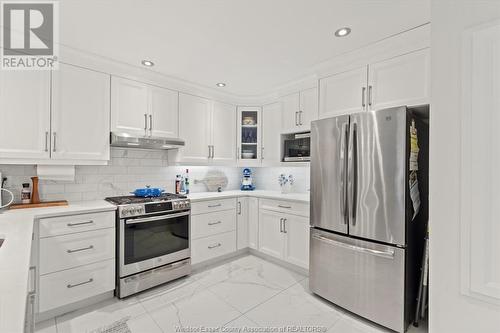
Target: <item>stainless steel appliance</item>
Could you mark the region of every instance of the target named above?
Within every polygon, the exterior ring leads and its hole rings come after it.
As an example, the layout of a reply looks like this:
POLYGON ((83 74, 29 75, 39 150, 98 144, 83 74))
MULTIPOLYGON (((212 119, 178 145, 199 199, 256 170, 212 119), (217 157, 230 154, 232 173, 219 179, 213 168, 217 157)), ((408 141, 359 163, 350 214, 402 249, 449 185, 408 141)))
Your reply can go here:
POLYGON ((178 195, 165 193, 158 197, 152 197, 148 198, 131 196, 107 198, 108 201, 118 206, 117 214, 117 297, 122 298, 186 275, 191 272, 190 257, 190 201, 186 197, 178 195))
POLYGON ((110 135, 110 145, 114 147, 134 148, 164 150, 175 149, 183 147, 185 144, 184 140, 177 138, 167 138, 147 136, 133 136, 127 133, 122 133, 112 132, 110 135))
POLYGON ((306 132, 302 133, 287 134, 283 135, 283 150, 284 154, 283 158, 283 162, 295 162, 310 161, 310 142, 311 132, 306 132))
POLYGON ((428 107, 416 108, 400 107, 341 116, 311 122, 311 202, 310 287, 313 292, 348 310, 398 332, 404 332, 410 323, 414 309, 419 273, 419 259, 421 255, 428 215, 427 200, 428 194, 428 107), (418 132, 418 176, 421 205, 415 217, 409 188, 410 126, 414 122, 418 132))

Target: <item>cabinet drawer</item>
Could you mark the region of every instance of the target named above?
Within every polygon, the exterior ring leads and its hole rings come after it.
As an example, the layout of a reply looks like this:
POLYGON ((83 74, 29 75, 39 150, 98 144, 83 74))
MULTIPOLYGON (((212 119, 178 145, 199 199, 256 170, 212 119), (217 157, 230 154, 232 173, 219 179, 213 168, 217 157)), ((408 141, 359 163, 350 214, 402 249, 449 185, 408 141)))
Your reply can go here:
POLYGON ((212 213, 202 214, 192 216, 191 221, 191 235, 192 239, 196 239, 230 231, 236 230, 236 210, 228 210, 226 211, 216 212, 212 213))
POLYGON ((230 232, 216 235, 198 239, 192 241, 192 263, 194 264, 226 254, 236 251, 236 234, 235 230, 230 232))
POLYGON ((43 312, 92 297, 115 289, 115 260, 111 259, 105 261, 46 275, 40 277, 39 311, 43 312))
POLYGON ((40 224, 40 238, 47 237, 68 234, 94 230, 105 228, 110 228, 115 226, 115 211, 110 211, 108 212, 104 212, 84 214, 63 216, 59 217, 47 218, 40 219, 39 226, 40 224))
POLYGON ((41 275, 71 268, 114 258, 115 256, 115 228, 104 229, 86 232, 64 235, 55 237, 43 238, 40 241, 40 273, 41 275))
POLYGON ((191 203, 191 214, 193 215, 207 213, 216 211, 220 211, 234 209, 236 208, 236 198, 228 198, 230 199, 225 199, 205 201, 191 203))
POLYGON ((309 212, 310 208, 308 203, 298 202, 294 202, 282 200, 260 199, 259 206, 260 209, 264 209, 269 210, 282 212, 292 214, 309 217, 309 212))

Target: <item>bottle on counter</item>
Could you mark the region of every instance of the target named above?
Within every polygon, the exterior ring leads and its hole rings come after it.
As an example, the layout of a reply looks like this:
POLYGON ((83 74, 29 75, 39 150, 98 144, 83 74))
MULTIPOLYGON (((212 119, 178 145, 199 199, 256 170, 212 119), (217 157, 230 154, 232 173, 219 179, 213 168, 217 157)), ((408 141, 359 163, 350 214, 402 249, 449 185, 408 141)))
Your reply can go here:
POLYGON ((30 184, 28 183, 24 183, 22 184, 21 199, 21 203, 23 204, 27 204, 31 203, 31 193, 30 184))
POLYGON ((189 169, 186 169, 185 182, 185 193, 186 195, 189 194, 189 169))
POLYGON ((181 186, 182 178, 180 174, 178 174, 177 176, 176 174, 175 187, 175 192, 176 194, 180 194, 181 192, 181 186))

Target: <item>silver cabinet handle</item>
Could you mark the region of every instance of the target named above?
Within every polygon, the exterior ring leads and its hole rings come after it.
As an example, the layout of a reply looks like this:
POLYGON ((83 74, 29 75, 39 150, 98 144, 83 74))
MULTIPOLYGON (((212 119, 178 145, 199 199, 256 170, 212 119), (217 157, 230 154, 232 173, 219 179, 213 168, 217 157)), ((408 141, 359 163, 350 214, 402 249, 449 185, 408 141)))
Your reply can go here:
POLYGON ((149 129, 152 136, 153 124, 153 117, 150 113, 149 118, 150 120, 149 129))
POLYGON ((213 144, 211 147, 211 157, 213 160, 215 152, 215 148, 213 144))
POLYGON ((33 289, 28 293, 32 294, 36 294, 37 290, 37 275, 36 266, 31 266, 29 269, 29 270, 31 274, 33 285, 33 289))
POLYGON ((265 159, 264 158, 264 147, 261 147, 261 160, 265 159))
POLYGON ((287 219, 285 218, 283 218, 283 233, 287 233, 286 227, 286 223, 287 219))
POLYGON ((302 115, 303 111, 299 111, 299 125, 303 125, 302 120, 302 115))
POLYGON ((95 222, 92 220, 88 220, 90 221, 81 222, 71 223, 67 223, 67 226, 70 227, 84 225, 92 224, 95 222))
POLYGON ((222 223, 221 221, 216 221, 218 222, 209 222, 208 224, 209 226, 214 225, 216 225, 222 223))
POLYGON ((48 152, 48 148, 49 150, 48 145, 49 137, 49 133, 47 130, 45 133, 45 152, 48 152))
POLYGON ((218 244, 210 245, 209 244, 208 249, 213 249, 221 246, 222 244, 220 243, 216 243, 218 244))
POLYGON ((362 87, 362 107, 365 108, 366 104, 365 97, 366 91, 366 87, 362 87))
POLYGON ((72 253, 88 250, 92 249, 95 247, 92 245, 89 246, 84 248, 75 249, 73 250, 69 249, 68 248, 67 253, 72 253))
POLYGON ((295 125, 298 126, 298 112, 295 112, 295 125))
POLYGON ((208 208, 214 208, 222 206, 222 204, 220 203, 218 204, 212 205, 208 205, 208 208))
POLYGON ((237 160, 240 159, 240 147, 237 147, 237 157, 236 155, 237 160))
POLYGON ((370 85, 368 88, 368 105, 371 106, 372 106, 372 93, 373 87, 370 85))
POLYGON ((283 231, 283 218, 280 218, 280 233, 284 232, 283 231))
POLYGON ((144 115, 144 129, 146 133, 148 127, 147 124, 148 120, 147 118, 148 116, 146 112, 144 115))
POLYGON ((280 208, 291 209, 292 207, 291 206, 279 205, 277 206, 280 208))
POLYGON ((74 284, 69 284, 68 283, 67 288, 71 288, 83 285, 90 283, 94 281, 93 278, 91 278, 88 280, 80 283, 74 284))
POLYGON ((238 201, 238 215, 241 215, 242 211, 242 206, 241 201, 238 201))
POLYGON ((313 238, 330 244, 348 249, 373 255, 390 259, 393 259, 395 254, 394 250, 384 251, 376 250, 362 247, 345 243, 328 238, 317 234, 313 234, 312 237, 313 238))
POLYGON ((211 157, 211 145, 208 145, 208 159, 212 158, 211 157))
POLYGON ((53 132, 53 152, 56 152, 56 140, 57 136, 56 132, 53 132))

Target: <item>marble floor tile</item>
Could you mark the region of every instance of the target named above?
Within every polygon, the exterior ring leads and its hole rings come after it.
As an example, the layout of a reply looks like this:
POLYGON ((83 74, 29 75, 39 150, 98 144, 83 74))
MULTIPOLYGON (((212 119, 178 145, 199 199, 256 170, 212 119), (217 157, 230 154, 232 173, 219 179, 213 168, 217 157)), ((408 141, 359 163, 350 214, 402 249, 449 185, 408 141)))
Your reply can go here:
POLYGON ((127 324, 132 333, 161 333, 163 332, 153 319, 149 314, 144 314, 137 317, 131 319, 127 321, 127 324))
POLYGON ((247 317, 244 315, 242 315, 224 326, 227 328, 234 328, 233 332, 237 332, 239 331, 235 329, 238 329, 243 332, 245 331, 243 329, 247 328, 247 331, 249 331, 248 328, 259 327, 259 325, 251 320, 247 317))
POLYGON ((251 320, 262 326, 270 326, 274 327, 286 325, 308 326, 306 325, 319 326, 327 329, 335 324, 343 314, 334 307, 327 304, 319 298, 308 293, 305 289, 302 283, 298 283, 255 308, 244 314, 251 320))
POLYGON ((161 307, 149 312, 152 317, 164 332, 175 332, 177 327, 220 327, 242 315, 241 313, 223 301, 211 292, 207 290, 197 292, 190 296, 171 303, 165 306, 161 307))

